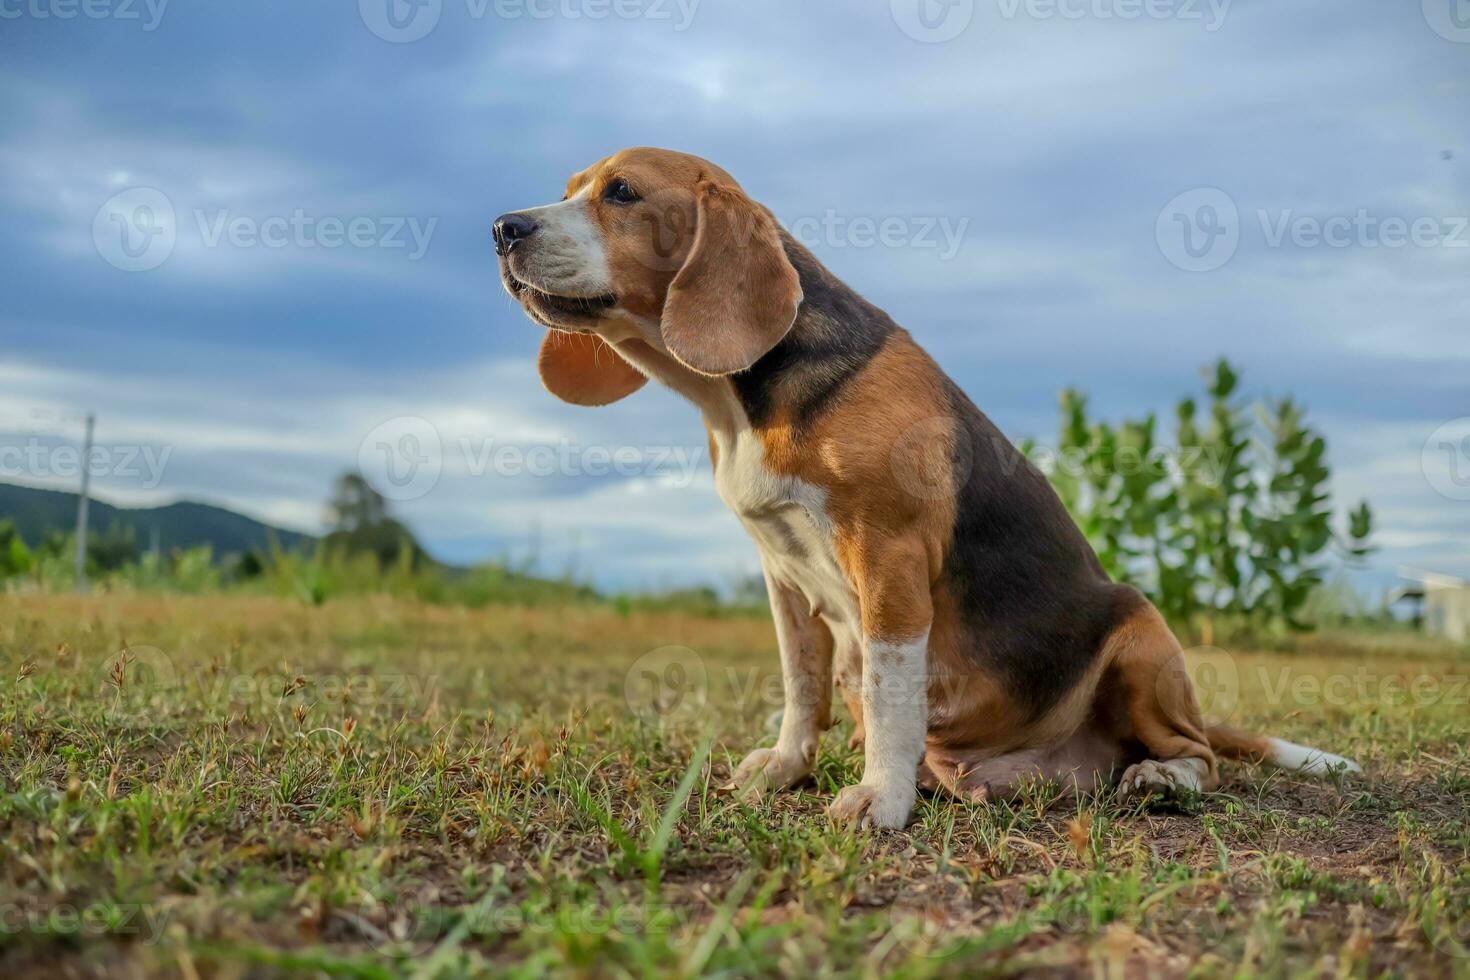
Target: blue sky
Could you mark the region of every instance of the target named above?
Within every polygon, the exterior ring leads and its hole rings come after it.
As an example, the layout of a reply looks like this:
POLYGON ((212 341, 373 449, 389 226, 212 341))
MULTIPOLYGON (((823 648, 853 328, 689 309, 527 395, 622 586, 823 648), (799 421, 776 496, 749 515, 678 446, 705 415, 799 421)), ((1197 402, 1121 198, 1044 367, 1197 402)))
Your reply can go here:
MULTIPOLYGON (((437 477, 417 483, 396 506, 439 556, 455 561, 536 554, 544 572, 569 570, 620 587, 727 581, 756 567, 755 551, 714 494, 695 411, 651 388, 614 407, 590 412, 554 402, 533 372, 538 332, 499 290, 488 233, 497 213, 557 198, 568 174, 623 145, 671 146, 717 160, 850 283, 908 327, 1009 435, 1051 437, 1059 388, 1080 385, 1108 418, 1168 407, 1222 353, 1244 369, 1250 395, 1297 395, 1329 438, 1340 502, 1369 498, 1381 521, 1372 585, 1406 564, 1470 576, 1470 5, 1464 0, 1347 4, 1317 0, 814 0, 804 3, 700 0, 264 0, 230 4, 183 0, 0 0, 0 264, 0 448, 74 443, 81 411, 95 409, 106 457, 98 491, 123 504, 206 498, 288 526, 318 530, 331 477, 372 458, 376 445, 437 446, 437 477), (143 447, 160 466, 125 465, 143 447)), ((0 479, 66 486, 64 464, 11 453, 0 479)))

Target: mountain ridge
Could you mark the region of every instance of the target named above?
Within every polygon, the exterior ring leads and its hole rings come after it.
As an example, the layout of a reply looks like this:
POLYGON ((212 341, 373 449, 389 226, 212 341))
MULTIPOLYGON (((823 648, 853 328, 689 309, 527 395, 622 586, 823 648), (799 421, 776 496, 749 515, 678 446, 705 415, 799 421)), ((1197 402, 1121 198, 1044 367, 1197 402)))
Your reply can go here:
MULTIPOLYGON (((92 496, 89 511, 89 528, 94 531, 104 531, 113 526, 133 527, 139 547, 149 547, 156 529, 160 548, 165 551, 209 545, 217 556, 265 550, 273 538, 282 548, 291 549, 317 541, 314 535, 281 528, 220 505, 186 499, 151 507, 123 507, 92 496)), ((33 548, 52 530, 70 532, 76 527, 77 493, 0 482, 0 520, 11 518, 22 539, 33 548)))

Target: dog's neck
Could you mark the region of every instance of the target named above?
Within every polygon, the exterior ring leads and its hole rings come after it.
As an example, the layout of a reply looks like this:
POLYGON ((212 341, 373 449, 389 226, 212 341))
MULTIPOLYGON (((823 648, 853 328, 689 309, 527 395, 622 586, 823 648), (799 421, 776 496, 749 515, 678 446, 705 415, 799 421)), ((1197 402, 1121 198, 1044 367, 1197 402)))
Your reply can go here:
POLYGON ((804 298, 788 334, 747 370, 717 378, 696 373, 677 361, 657 339, 657 324, 629 324, 625 330, 610 332, 604 336, 634 366, 697 405, 709 429, 732 435, 741 428, 762 428, 777 424, 803 426, 821 412, 848 379, 860 371, 898 328, 885 313, 868 303, 833 275, 804 247, 783 231, 782 238, 786 253, 798 273, 804 298))

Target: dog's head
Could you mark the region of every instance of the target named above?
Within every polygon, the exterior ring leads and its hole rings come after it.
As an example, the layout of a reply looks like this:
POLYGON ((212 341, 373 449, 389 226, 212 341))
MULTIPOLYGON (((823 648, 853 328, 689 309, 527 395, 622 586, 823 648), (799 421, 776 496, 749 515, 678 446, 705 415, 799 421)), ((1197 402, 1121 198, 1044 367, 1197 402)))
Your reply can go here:
POLYGON ((534 321, 550 329, 539 356, 543 380, 558 397, 579 404, 607 404, 641 387, 645 378, 614 353, 608 339, 638 338, 702 375, 725 375, 746 369, 777 343, 791 327, 802 298, 798 275, 787 257, 774 218, 721 169, 697 157, 666 150, 638 148, 621 151, 572 176, 561 202, 503 214, 493 227, 503 285, 534 321))

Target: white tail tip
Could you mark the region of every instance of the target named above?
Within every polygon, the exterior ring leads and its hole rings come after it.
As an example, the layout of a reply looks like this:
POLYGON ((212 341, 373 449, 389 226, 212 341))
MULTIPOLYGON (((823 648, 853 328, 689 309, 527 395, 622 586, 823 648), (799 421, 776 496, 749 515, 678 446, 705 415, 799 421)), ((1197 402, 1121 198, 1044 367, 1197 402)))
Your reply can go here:
POLYGON ((1311 774, 1326 774, 1337 771, 1362 772, 1361 767, 1356 763, 1343 757, 1317 749, 1293 743, 1282 739, 1270 738, 1269 762, 1279 767, 1311 774))

